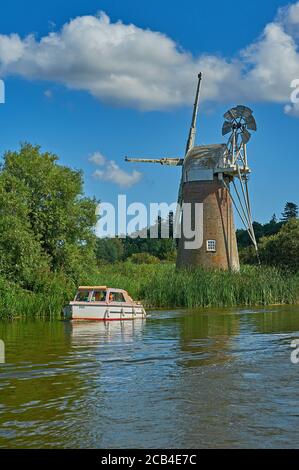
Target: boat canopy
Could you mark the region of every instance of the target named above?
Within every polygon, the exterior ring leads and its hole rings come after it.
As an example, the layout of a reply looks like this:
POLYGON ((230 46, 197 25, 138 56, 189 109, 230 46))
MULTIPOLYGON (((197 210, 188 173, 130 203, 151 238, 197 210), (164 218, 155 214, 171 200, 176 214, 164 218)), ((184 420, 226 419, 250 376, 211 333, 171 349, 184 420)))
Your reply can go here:
POLYGON ((107 289, 107 286, 79 286, 78 290, 103 290, 107 289))

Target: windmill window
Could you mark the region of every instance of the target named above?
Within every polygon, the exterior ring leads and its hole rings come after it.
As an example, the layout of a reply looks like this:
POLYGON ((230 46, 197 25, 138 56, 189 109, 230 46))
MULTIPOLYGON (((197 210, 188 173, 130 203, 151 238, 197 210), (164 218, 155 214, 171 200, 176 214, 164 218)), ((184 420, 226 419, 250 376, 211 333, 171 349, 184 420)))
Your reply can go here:
POLYGON ((216 252, 216 240, 207 240, 207 251, 210 252, 216 252))

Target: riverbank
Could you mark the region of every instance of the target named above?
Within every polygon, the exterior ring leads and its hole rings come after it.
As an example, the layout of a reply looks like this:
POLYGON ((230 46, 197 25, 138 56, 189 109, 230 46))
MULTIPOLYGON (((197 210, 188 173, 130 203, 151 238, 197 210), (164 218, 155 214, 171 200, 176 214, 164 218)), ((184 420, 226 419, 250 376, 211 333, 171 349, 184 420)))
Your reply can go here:
MULTIPOLYGON (((176 272, 174 263, 161 263, 157 265, 136 265, 129 262, 116 264, 103 265, 97 274, 86 275, 80 280, 80 284, 106 285, 126 289, 134 299, 142 301, 147 308, 178 308, 250 306, 280 304, 294 304, 298 302, 299 296, 299 275, 283 273, 274 268, 243 266, 240 273, 196 270, 176 272)), ((56 318, 60 316, 65 303, 73 297, 77 287, 76 283, 59 274, 33 292, 23 289, 14 283, 10 283, 0 278, 0 318, 13 318, 21 316, 52 317, 56 318)))

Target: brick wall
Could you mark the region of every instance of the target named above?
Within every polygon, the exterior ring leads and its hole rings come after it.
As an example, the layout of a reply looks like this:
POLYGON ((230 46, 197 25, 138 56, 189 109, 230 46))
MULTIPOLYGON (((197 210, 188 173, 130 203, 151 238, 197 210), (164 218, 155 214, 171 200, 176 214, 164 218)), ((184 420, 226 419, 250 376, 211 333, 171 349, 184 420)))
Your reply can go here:
MULTIPOLYGON (((178 253, 177 260, 177 267, 194 266, 200 265, 206 268, 230 269, 239 270, 239 259, 236 238, 232 205, 230 197, 227 190, 219 180, 215 176, 214 181, 198 181, 185 183, 183 187, 183 198, 184 202, 195 203, 203 203, 203 246, 199 249, 188 250, 184 248, 184 236, 179 241, 178 253), (216 252, 207 252, 207 247, 206 240, 216 240, 216 252)), ((192 222, 194 223, 194 212, 192 222)))

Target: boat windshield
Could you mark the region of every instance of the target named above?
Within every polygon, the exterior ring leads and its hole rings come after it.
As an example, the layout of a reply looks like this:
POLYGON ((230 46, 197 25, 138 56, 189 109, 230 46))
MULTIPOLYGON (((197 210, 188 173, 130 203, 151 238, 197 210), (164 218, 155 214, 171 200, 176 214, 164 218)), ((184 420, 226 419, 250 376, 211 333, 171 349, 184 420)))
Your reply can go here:
POLYGON ((119 292, 113 292, 111 291, 109 295, 109 302, 120 302, 124 303, 125 301, 125 299, 123 293, 119 292))
POLYGON ((81 290, 77 292, 76 296, 75 301, 84 302, 88 302, 89 296, 89 291, 81 290))
POLYGON ((105 302, 106 298, 106 290, 94 290, 92 296, 91 301, 94 302, 105 302))

